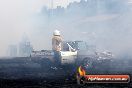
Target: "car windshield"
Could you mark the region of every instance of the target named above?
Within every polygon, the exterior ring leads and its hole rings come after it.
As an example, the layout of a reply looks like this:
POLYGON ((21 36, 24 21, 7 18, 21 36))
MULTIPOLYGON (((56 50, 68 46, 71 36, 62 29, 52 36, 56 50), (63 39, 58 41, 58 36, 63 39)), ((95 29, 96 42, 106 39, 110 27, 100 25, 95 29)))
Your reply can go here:
POLYGON ((65 43, 63 43, 63 49, 64 51, 69 51, 69 47, 68 47, 68 44, 70 45, 73 49, 76 49, 76 50, 87 50, 88 48, 87 48, 87 45, 86 42, 83 42, 83 41, 65 42, 65 43), (69 43, 67 44, 67 43, 69 43))
POLYGON ((81 50, 87 50, 87 47, 85 42, 78 42, 77 46, 78 44, 78 49, 81 50))

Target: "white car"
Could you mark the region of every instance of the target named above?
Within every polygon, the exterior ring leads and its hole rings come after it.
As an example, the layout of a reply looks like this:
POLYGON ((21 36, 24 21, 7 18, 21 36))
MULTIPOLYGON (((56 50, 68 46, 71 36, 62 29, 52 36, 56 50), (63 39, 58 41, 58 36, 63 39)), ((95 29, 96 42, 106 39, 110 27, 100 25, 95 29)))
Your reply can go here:
MULTIPOLYGON (((65 41, 62 43, 63 49, 62 47, 62 51, 60 51, 60 55, 61 59, 60 57, 61 61, 60 59, 61 63, 59 64, 64 65, 85 65, 89 64, 89 67, 92 66, 93 61, 95 60, 98 61, 96 60, 101 60, 100 57, 103 58, 104 55, 105 57, 105 58, 107 57, 105 53, 105 55, 100 54, 96 52, 96 50, 95 46, 88 46, 86 42, 82 41, 65 41)), ((30 55, 32 60, 39 63, 43 66, 46 67, 46 65, 49 66, 55 64, 54 61, 54 54, 52 50, 43 50, 39 51, 33 51, 31 55, 30 55)), ((110 55, 107 56, 110 58, 110 55)))

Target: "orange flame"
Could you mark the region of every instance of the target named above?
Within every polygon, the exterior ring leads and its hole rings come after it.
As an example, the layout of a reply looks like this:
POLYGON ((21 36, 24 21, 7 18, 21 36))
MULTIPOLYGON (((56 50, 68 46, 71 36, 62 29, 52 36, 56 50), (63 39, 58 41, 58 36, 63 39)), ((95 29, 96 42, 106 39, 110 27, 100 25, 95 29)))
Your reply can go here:
POLYGON ((82 68, 82 67, 81 65, 78 69, 79 75, 81 76, 85 76, 86 74, 85 70, 82 68))

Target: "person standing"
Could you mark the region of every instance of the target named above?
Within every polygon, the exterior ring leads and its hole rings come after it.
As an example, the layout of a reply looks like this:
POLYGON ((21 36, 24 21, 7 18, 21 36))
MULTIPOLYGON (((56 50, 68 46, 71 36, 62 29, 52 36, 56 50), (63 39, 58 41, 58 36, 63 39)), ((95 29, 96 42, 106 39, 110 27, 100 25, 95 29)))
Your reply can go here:
POLYGON ((54 59, 55 63, 59 65, 60 63, 61 65, 61 57, 60 53, 62 46, 62 38, 60 32, 61 31, 56 30, 53 32, 52 43, 52 49, 54 53, 54 59))

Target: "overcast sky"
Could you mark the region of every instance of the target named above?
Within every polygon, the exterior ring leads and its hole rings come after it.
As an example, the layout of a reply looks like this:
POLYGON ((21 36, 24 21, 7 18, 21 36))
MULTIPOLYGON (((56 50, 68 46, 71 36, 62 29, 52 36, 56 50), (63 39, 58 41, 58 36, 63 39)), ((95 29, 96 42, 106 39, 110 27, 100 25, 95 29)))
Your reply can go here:
MULTIPOLYGON (((24 32, 27 33, 30 37, 30 30, 32 25, 31 24, 29 20, 30 16, 32 16, 34 13, 38 13, 44 5, 45 6, 46 6, 50 8, 51 6, 51 0, 0 0, 0 56, 6 55, 6 53, 5 53, 9 44, 17 44, 18 42, 21 38, 21 37, 24 32)), ((67 6, 69 2, 77 1, 81 1, 79 0, 53 0, 54 2, 54 8, 58 5, 64 6, 65 7, 67 6)))

